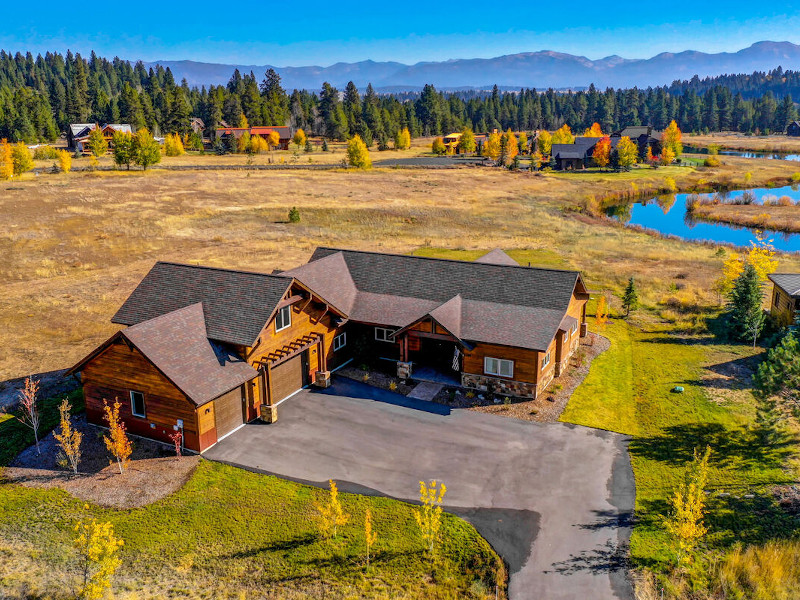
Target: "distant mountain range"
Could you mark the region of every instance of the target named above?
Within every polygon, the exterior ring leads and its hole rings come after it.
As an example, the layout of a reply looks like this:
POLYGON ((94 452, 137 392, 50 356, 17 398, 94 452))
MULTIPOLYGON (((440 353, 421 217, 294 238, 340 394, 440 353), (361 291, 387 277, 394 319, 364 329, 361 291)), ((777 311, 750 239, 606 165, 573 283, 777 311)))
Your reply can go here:
MULTIPOLYGON (((587 88, 592 82, 599 88, 667 85, 676 80, 727 74, 769 70, 781 66, 785 69, 800 69, 800 46, 792 43, 763 41, 737 52, 707 53, 689 50, 677 53, 662 53, 648 59, 626 59, 615 55, 594 61, 585 57, 550 51, 521 53, 486 59, 455 59, 439 62, 421 62, 410 66, 396 62, 377 62, 369 60, 353 63, 337 63, 331 66, 273 67, 281 76, 284 88, 318 90, 325 81, 341 89, 351 80, 361 89, 370 83, 379 91, 414 91, 429 83, 443 90, 464 89, 486 89, 496 85, 505 89, 517 89, 521 87, 576 89, 587 88)), ((207 63, 184 60, 145 63, 148 67, 158 64, 171 69, 178 82, 185 78, 191 86, 226 84, 237 67, 243 73, 254 72, 259 80, 271 65, 242 65, 207 63)))

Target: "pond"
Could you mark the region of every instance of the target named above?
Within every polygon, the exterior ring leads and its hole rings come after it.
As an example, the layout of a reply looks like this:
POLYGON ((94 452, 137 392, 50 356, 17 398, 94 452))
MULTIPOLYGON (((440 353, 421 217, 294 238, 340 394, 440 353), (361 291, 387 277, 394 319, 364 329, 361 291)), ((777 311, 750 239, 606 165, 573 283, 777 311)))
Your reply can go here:
MULTIPOLYGON (((773 152, 769 153, 765 152, 741 151, 724 149, 720 149, 718 155, 748 158, 759 158, 779 160, 785 160, 800 161, 800 154, 773 152)), ((701 154, 705 155, 709 154, 708 148, 704 148, 687 145, 683 147, 683 152, 687 154, 701 154)))
MULTIPOLYGON (((674 235, 686 240, 695 241, 708 241, 746 247, 756 240, 755 229, 719 223, 710 223, 693 219, 686 211, 686 199, 691 194, 676 194, 649 198, 636 202, 612 206, 606 209, 607 215, 629 226, 639 226, 668 235, 674 235)), ((796 203, 800 198, 800 187, 795 185, 777 188, 758 188, 747 191, 755 194, 755 203, 762 204, 765 198, 791 197, 796 203)), ((765 231, 764 235, 770 240, 776 250, 787 252, 800 252, 800 234, 793 234, 765 231)), ((744 194, 743 189, 718 194, 727 201, 733 202, 744 194)), ((800 220, 800 207, 797 207, 798 216, 800 220)))

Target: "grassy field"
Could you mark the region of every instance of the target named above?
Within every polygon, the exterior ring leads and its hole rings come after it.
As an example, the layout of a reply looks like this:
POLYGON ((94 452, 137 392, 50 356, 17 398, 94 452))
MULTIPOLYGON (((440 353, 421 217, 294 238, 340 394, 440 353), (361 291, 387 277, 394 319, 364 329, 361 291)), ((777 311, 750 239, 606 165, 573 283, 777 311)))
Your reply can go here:
MULTIPOLYGON (((332 171, 316 172, 219 171, 43 174, 1 184, 0 208, 9 226, 0 233, 0 278, 0 380, 70 366, 117 329, 108 319, 157 259, 268 271, 289 268, 306 261, 317 244, 472 259, 494 247, 503 248, 523 264, 581 269, 592 289, 611 292, 614 307, 628 277, 635 276, 646 311, 629 325, 616 319, 607 329, 613 348, 598 359, 565 413, 565 420, 635 435, 631 448, 637 481, 638 522, 631 549, 638 564, 659 565, 669 554, 657 520, 671 488, 695 446, 710 442, 714 450, 714 486, 732 496, 714 496, 712 544, 725 549, 736 537, 748 542, 789 535, 793 527, 783 522, 765 492, 767 485, 794 477, 786 468, 786 450, 762 451, 750 437, 753 412, 751 393, 737 387, 738 375, 718 375, 753 354, 747 348, 720 346, 706 335, 705 320, 715 314, 718 300, 710 287, 727 255, 714 247, 663 238, 611 224, 588 211, 609 196, 621 198, 664 190, 673 183, 682 190, 745 185, 745 172, 753 172, 748 186, 786 183, 799 166, 783 161, 725 159, 719 168, 635 169, 628 173, 515 173, 497 169, 332 171), (301 223, 287 223, 288 210, 297 206, 301 223), (668 392, 675 383, 687 388, 682 396, 668 392)), ((205 465, 186 489, 162 502, 177 524, 184 519, 209 537, 208 547, 190 530, 169 521, 154 520, 164 531, 174 527, 190 542, 178 565, 165 566, 161 553, 172 558, 184 537, 151 528, 148 510, 126 512, 100 511, 135 539, 141 527, 146 536, 125 549, 144 558, 126 566, 122 578, 133 586, 169 581, 179 591, 194 577, 222 591, 234 574, 264 575, 262 581, 306 593, 305 576, 312 567, 343 590, 423 598, 394 580, 392 567, 366 582, 352 568, 359 533, 354 528, 336 558, 314 542, 299 548, 280 546, 295 535, 271 536, 261 556, 256 537, 271 509, 269 499, 316 494, 312 489, 205 465), (247 503, 257 527, 224 505, 215 490, 230 485, 247 503), (296 554, 309 562, 286 568, 280 553, 296 554), (230 548, 241 538, 254 554, 242 557, 230 548), (198 504, 219 520, 214 526, 195 512, 198 504)), ((2 486, 0 492, 5 538, 0 554, 13 553, 20 570, 55 567, 53 581, 66 569, 66 525, 83 509, 66 495, 2 486), (16 521, 26 523, 23 538, 10 533, 16 521), (51 534, 59 544, 38 548, 51 534)), ((412 580, 423 593, 456 594, 471 584, 477 571, 453 555, 437 576, 412 580)), ((286 531, 307 532, 307 506, 289 503, 286 531)), ((387 534, 386 547, 407 548, 404 528, 387 534)), ((800 270, 800 257, 782 256, 781 270, 800 270)), ((405 554, 396 568, 423 574, 405 554)), ((347 498, 355 515, 365 499, 347 498)), ((408 522, 407 508, 397 505, 398 520, 408 522)), ((451 521, 456 540, 461 522, 451 521)))
POLYGON ((694 146, 705 147, 714 144, 726 149, 757 152, 771 152, 794 153, 800 152, 800 138, 790 137, 783 134, 777 134, 766 136, 750 136, 733 132, 721 132, 707 135, 692 135, 684 134, 682 143, 694 146))
MULTIPOLYGON (((387 598, 420 599, 495 598, 495 584, 504 598, 505 568, 499 557, 471 525, 456 517, 445 514, 440 553, 432 560, 425 555, 411 505, 388 499, 345 494, 340 495, 350 520, 335 541, 321 539, 315 524, 313 502, 324 502, 326 492, 318 489, 202 460, 189 482, 176 493, 150 505, 132 510, 105 509, 84 503, 59 490, 32 489, 0 482, 0 598, 74 599, 77 582, 76 557, 71 548, 74 523, 92 517, 113 523, 116 533, 124 539, 123 563, 115 579, 115 597, 132 599, 181 598, 387 598), (364 513, 369 507, 379 536, 369 570, 363 561, 364 513)), ((0 465, 7 464, 20 450, 33 442, 32 432, 7 415, 0 420, 0 465)), ((44 430, 57 423, 55 401, 44 403, 44 430)), ((79 393, 73 399, 80 410, 79 393)))
MULTIPOLYGON (((287 269, 305 261, 316 245, 335 245, 366 249, 406 252, 419 247, 432 246, 487 250, 495 247, 536 252, 546 250, 559 256, 564 266, 583 270, 592 284, 617 290, 630 274, 641 279, 645 300, 654 304, 673 296, 674 283, 681 283, 680 296, 711 301, 706 283, 723 261, 709 248, 676 242, 609 225, 577 212, 587 202, 609 195, 625 197, 642 191, 663 189, 668 176, 682 189, 745 180, 740 167, 726 160, 720 169, 636 169, 630 173, 546 174, 514 173, 495 169, 334 171, 302 172, 189 171, 104 172, 30 176, 1 185, 0 208, 9 226, 0 232, 0 250, 5 258, 0 267, 0 380, 68 367, 117 329, 108 320, 156 259, 260 270, 287 269), (289 225, 287 215, 292 205, 300 209, 301 223, 289 225)), ((765 166, 753 172, 752 185, 790 178, 793 170, 780 161, 761 161, 765 166)))
POLYGON ((742 226, 786 232, 800 232, 800 205, 772 205, 766 206, 758 204, 746 205, 722 204, 700 204, 695 207, 692 213, 694 217, 714 222, 719 222, 742 226))

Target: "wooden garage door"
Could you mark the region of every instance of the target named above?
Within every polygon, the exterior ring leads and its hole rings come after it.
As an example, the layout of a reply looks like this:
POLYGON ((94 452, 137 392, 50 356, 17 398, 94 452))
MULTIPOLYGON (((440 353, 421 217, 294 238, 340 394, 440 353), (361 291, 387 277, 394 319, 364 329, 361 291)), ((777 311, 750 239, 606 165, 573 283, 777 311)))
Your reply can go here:
POLYGON ((271 369, 272 402, 275 403, 285 398, 303 387, 307 382, 307 373, 308 369, 307 364, 306 351, 299 355, 271 369))
POLYGON ((214 401, 217 436, 218 440, 238 427, 243 424, 243 419, 242 392, 241 388, 237 388, 218 398, 214 401))

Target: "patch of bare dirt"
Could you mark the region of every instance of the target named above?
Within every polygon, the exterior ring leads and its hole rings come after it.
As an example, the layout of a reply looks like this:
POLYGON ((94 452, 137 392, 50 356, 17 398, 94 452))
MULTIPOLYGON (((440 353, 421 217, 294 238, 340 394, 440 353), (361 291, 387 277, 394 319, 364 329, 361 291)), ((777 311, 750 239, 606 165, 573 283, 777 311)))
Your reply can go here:
POLYGON ((717 403, 734 402, 752 402, 753 376, 760 361, 759 355, 741 357, 719 352, 710 356, 710 364, 704 365, 700 382, 707 393, 710 400, 717 403))
POLYGON ((79 465, 79 473, 75 474, 60 463, 58 446, 51 433, 40 442, 40 454, 34 445, 23 451, 10 466, 2 471, 3 481, 30 487, 49 488, 60 488, 78 498, 103 506, 117 508, 133 508, 150 504, 179 490, 191 476, 200 458, 195 455, 176 457, 173 448, 160 443, 140 438, 132 438, 133 448, 131 459, 124 473, 120 475, 116 462, 109 464, 110 457, 102 438, 105 431, 87 423, 84 414, 73 418, 73 424, 83 433, 82 448, 82 459, 79 465))

